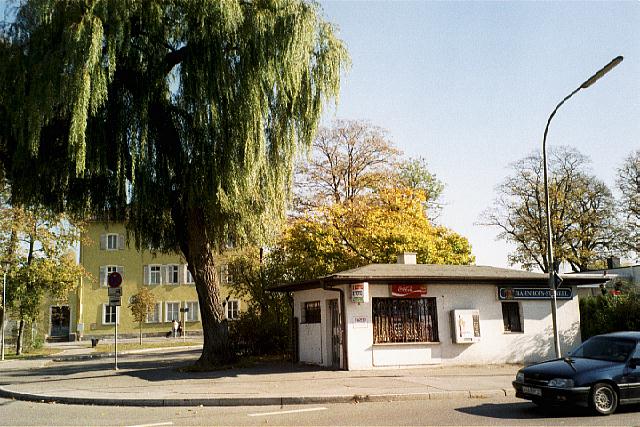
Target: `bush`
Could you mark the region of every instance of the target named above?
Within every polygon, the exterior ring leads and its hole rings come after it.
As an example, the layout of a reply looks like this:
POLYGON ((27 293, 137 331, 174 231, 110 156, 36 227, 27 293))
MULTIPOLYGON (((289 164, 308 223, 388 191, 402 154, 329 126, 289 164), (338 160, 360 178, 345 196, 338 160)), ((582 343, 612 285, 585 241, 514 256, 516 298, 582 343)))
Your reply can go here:
POLYGON ((243 356, 282 355, 287 353, 290 338, 290 332, 288 316, 281 317, 271 313, 266 313, 262 316, 254 309, 250 308, 248 311, 242 313, 238 319, 229 322, 229 329, 230 341, 233 343, 236 354, 243 356))
POLYGON ((580 299, 580 315, 582 340, 584 340, 592 336, 605 333, 627 330, 640 330, 640 294, 636 293, 624 293, 619 295, 612 295, 608 294, 600 296, 590 297, 580 299))

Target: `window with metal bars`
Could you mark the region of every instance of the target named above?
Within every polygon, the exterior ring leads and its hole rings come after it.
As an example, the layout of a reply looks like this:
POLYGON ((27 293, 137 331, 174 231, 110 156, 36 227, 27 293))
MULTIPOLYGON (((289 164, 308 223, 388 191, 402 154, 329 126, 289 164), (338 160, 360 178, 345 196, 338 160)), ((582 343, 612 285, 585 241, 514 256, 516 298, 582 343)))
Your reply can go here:
POLYGON ((519 306, 519 302, 502 302, 502 308, 504 327, 504 332, 523 332, 520 315, 519 306))
POLYGON ((436 298, 403 299, 399 298, 373 298, 373 325, 374 343, 439 342, 438 334, 437 317, 436 298))

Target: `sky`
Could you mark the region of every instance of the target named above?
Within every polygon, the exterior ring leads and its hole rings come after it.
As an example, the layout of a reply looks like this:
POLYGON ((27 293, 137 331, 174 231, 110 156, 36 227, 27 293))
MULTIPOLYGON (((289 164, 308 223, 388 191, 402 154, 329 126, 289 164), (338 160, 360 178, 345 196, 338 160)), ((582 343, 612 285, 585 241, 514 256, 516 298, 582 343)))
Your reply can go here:
POLYGON ((491 205, 497 194, 495 188, 510 172, 509 165, 536 151, 540 152, 545 125, 551 112, 562 99, 615 57, 623 54, 624 61, 589 89, 582 90, 561 107, 551 123, 547 141, 547 147, 566 145, 574 147, 591 159, 591 171, 614 190, 616 171, 631 152, 640 148, 640 2, 535 2, 513 1, 488 2, 366 1, 321 1, 324 17, 336 26, 351 55, 352 67, 343 77, 339 104, 325 113, 324 125, 337 118, 368 121, 387 130, 390 138, 408 157, 425 157, 432 172, 445 183, 444 200, 446 206, 438 222, 469 238, 478 265, 509 267, 507 256, 513 248, 497 239, 498 229, 479 225, 481 213, 491 205))
MULTIPOLYGON (((365 120, 388 131, 389 138, 408 156, 426 158, 430 168, 446 186, 443 197, 445 206, 438 222, 469 238, 478 265, 509 267, 507 256, 512 249, 505 242, 496 240, 498 229, 479 225, 481 213, 490 206, 496 195, 495 187, 509 174, 509 165, 540 149, 548 115, 563 98, 617 55, 624 55, 624 61, 593 86, 578 93, 562 107, 552 121, 547 141, 549 147, 564 145, 575 147, 592 160, 592 172, 614 189, 616 170, 631 152, 640 148, 640 1, 539 2, 511 1, 320 1, 325 19, 335 24, 351 55, 352 67, 343 77, 339 105, 326 111, 323 121, 327 125, 334 119, 365 120)), ((0 0, 2 16, 8 1, 0 0)))

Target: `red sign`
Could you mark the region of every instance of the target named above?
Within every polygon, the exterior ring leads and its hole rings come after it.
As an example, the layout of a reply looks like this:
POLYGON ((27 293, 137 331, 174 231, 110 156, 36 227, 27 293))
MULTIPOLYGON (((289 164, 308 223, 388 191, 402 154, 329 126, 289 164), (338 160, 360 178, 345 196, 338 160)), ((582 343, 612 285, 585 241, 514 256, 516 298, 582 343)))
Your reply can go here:
POLYGON ((391 296, 395 297, 406 298, 421 298, 427 296, 427 285, 411 285, 393 284, 395 285, 390 285, 391 289, 391 296))
POLYGON ((122 282, 122 277, 120 273, 116 272, 112 272, 108 275, 107 280, 109 287, 114 288, 120 287, 120 286, 122 282))

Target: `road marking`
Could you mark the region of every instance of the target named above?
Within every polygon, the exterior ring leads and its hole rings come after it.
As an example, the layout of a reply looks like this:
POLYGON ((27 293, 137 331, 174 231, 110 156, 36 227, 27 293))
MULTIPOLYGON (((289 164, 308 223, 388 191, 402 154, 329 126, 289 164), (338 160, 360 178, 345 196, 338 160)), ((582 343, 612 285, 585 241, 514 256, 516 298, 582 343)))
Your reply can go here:
POLYGON ((282 411, 274 412, 260 413, 248 414, 248 416, 253 417, 259 416, 276 415, 286 414, 297 413, 309 412, 327 410, 327 408, 325 407, 319 407, 317 408, 311 408, 294 410, 282 411))
POLYGON ((161 423, 143 424, 138 425, 126 426, 127 427, 149 427, 160 426, 173 425, 173 422, 159 422, 161 423))

